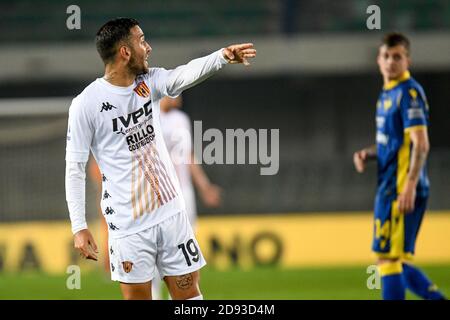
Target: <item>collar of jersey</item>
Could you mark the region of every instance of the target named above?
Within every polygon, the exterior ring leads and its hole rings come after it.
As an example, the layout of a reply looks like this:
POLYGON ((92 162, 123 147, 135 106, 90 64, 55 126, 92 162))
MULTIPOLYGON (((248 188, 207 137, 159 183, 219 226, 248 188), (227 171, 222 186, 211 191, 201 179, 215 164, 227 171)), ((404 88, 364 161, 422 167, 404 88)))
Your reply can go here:
POLYGON ((101 84, 105 85, 107 88, 116 93, 121 94, 128 94, 133 91, 134 87, 135 87, 135 83, 127 87, 117 86, 110 83, 106 80, 103 78, 98 78, 101 84))
POLYGON ((394 80, 390 80, 384 87, 384 90, 389 90, 395 87, 402 82, 406 81, 406 80, 410 79, 411 76, 409 71, 405 71, 399 78, 394 80))

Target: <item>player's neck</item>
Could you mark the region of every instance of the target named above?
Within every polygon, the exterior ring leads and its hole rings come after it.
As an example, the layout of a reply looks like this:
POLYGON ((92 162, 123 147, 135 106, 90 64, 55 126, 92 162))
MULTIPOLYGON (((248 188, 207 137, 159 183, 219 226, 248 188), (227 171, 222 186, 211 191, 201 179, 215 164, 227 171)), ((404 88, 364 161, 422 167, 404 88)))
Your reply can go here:
POLYGON ((123 87, 127 87, 133 84, 136 78, 136 76, 134 73, 130 73, 127 69, 119 67, 112 65, 107 65, 105 68, 105 73, 103 78, 107 81, 113 85, 123 87))
POLYGON ((383 84, 385 88, 389 83, 391 81, 389 77, 387 76, 383 76, 383 84))
POLYGON ((403 81, 409 79, 410 75, 410 74, 409 70, 406 70, 403 72, 398 76, 394 78, 390 78, 386 75, 383 75, 383 80, 385 89, 386 88, 391 87, 395 84, 403 81))

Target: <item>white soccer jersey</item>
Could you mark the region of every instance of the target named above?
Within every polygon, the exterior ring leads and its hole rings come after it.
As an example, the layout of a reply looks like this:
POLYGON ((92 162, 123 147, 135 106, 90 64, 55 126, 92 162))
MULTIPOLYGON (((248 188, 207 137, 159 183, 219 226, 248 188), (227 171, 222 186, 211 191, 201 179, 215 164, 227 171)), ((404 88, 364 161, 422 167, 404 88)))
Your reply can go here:
POLYGON ((181 189, 186 205, 186 210, 191 224, 195 224, 197 212, 196 211, 196 205, 195 194, 190 171, 189 164, 191 160, 192 148, 192 135, 190 119, 187 114, 180 110, 173 109, 169 111, 160 113, 162 132, 169 153, 173 163, 180 183, 181 189))
POLYGON ((128 87, 114 86, 102 78, 96 79, 79 95, 74 99, 70 108, 66 153, 66 162, 87 162, 90 150, 99 165, 102 176, 102 191, 101 208, 108 224, 110 237, 117 238, 139 232, 161 222, 173 215, 184 210, 185 206, 178 180, 163 139, 159 119, 159 100, 164 96, 177 96, 184 90, 204 80, 228 62, 222 57, 222 49, 208 56, 193 60, 187 64, 170 71, 160 68, 150 68, 148 73, 137 77, 134 83, 128 87))

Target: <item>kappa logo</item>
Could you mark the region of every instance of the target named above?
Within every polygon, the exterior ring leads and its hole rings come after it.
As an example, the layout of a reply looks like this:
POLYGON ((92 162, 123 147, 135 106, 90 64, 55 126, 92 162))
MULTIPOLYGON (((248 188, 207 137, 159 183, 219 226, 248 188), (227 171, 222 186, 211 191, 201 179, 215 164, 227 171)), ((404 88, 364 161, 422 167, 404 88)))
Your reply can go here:
POLYGON ((124 269, 125 273, 127 273, 131 272, 133 265, 133 263, 129 261, 124 261, 123 263, 122 261, 123 271, 124 269))
POLYGON ((109 111, 113 109, 113 108, 117 109, 116 107, 112 105, 108 102, 104 102, 103 104, 102 102, 102 107, 100 111, 101 112, 105 111, 109 111))
POLYGON ((109 225, 110 230, 115 231, 120 229, 111 222, 107 225, 109 225))
POLYGON ((106 189, 103 196, 103 200, 110 198, 111 198, 111 196, 106 189))
POLYGON ((114 214, 115 212, 113 208, 111 207, 107 207, 105 210, 105 214, 108 215, 114 214))

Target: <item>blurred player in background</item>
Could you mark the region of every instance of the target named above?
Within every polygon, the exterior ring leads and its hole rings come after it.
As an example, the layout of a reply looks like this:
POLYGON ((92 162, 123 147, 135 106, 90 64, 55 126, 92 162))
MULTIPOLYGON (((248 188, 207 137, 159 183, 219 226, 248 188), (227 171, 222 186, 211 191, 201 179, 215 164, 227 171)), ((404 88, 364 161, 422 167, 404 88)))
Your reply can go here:
POLYGON ((378 53, 377 62, 384 81, 384 86, 377 103, 376 116, 376 144, 354 153, 353 159, 356 170, 360 173, 364 172, 366 161, 377 160, 378 168, 378 184, 374 212, 374 235, 372 248, 378 258, 379 271, 382 281, 382 299, 405 299, 405 292, 407 288, 424 299, 444 299, 443 295, 421 270, 411 264, 411 260, 414 254, 416 240, 426 208, 429 194, 429 184, 426 166, 426 161, 430 146, 428 137, 429 115, 429 108, 424 91, 420 84, 412 78, 408 69, 411 63, 410 52, 410 43, 406 36, 399 33, 390 33, 384 37, 378 53))
MULTIPOLYGON (((201 166, 193 161, 194 157, 192 146, 192 138, 191 121, 188 115, 179 109, 182 107, 182 95, 175 98, 165 97, 161 99, 160 104, 161 113, 160 117, 162 133, 180 183, 181 189, 186 205, 186 210, 191 225, 195 232, 197 217, 197 210, 194 184, 201 198, 205 206, 210 207, 218 207, 221 203, 221 190, 219 186, 212 184, 201 166)), ((152 283, 152 295, 155 300, 160 297, 160 283, 157 276, 152 283)))
POLYGON ((206 264, 186 215, 185 204, 176 174, 162 136, 159 118, 159 100, 165 96, 176 97, 185 90, 205 80, 227 64, 241 63, 248 65, 248 59, 257 56, 252 44, 231 45, 172 70, 160 68, 149 68, 148 59, 152 50, 136 20, 128 18, 118 18, 108 22, 99 29, 96 38, 97 49, 105 65, 105 75, 90 84, 72 102, 69 113, 66 154, 66 195, 74 237, 74 245, 86 259, 97 260, 98 248, 87 226, 85 214, 85 166, 91 151, 102 173, 102 198, 101 207, 109 228, 109 248, 112 280, 119 281, 124 299, 151 299, 151 282, 157 270, 164 279, 172 299, 203 299, 198 285, 199 269, 206 264))
POLYGON ((210 207, 218 207, 221 202, 221 190, 219 186, 211 183, 201 166, 193 161, 194 157, 192 146, 192 138, 191 121, 188 115, 179 109, 182 107, 182 95, 175 98, 165 97, 160 101, 160 107, 161 111, 160 116, 162 132, 168 150, 174 165, 180 184, 186 204, 186 209, 190 222, 195 230, 197 215, 194 187, 195 186, 205 206, 210 207))

